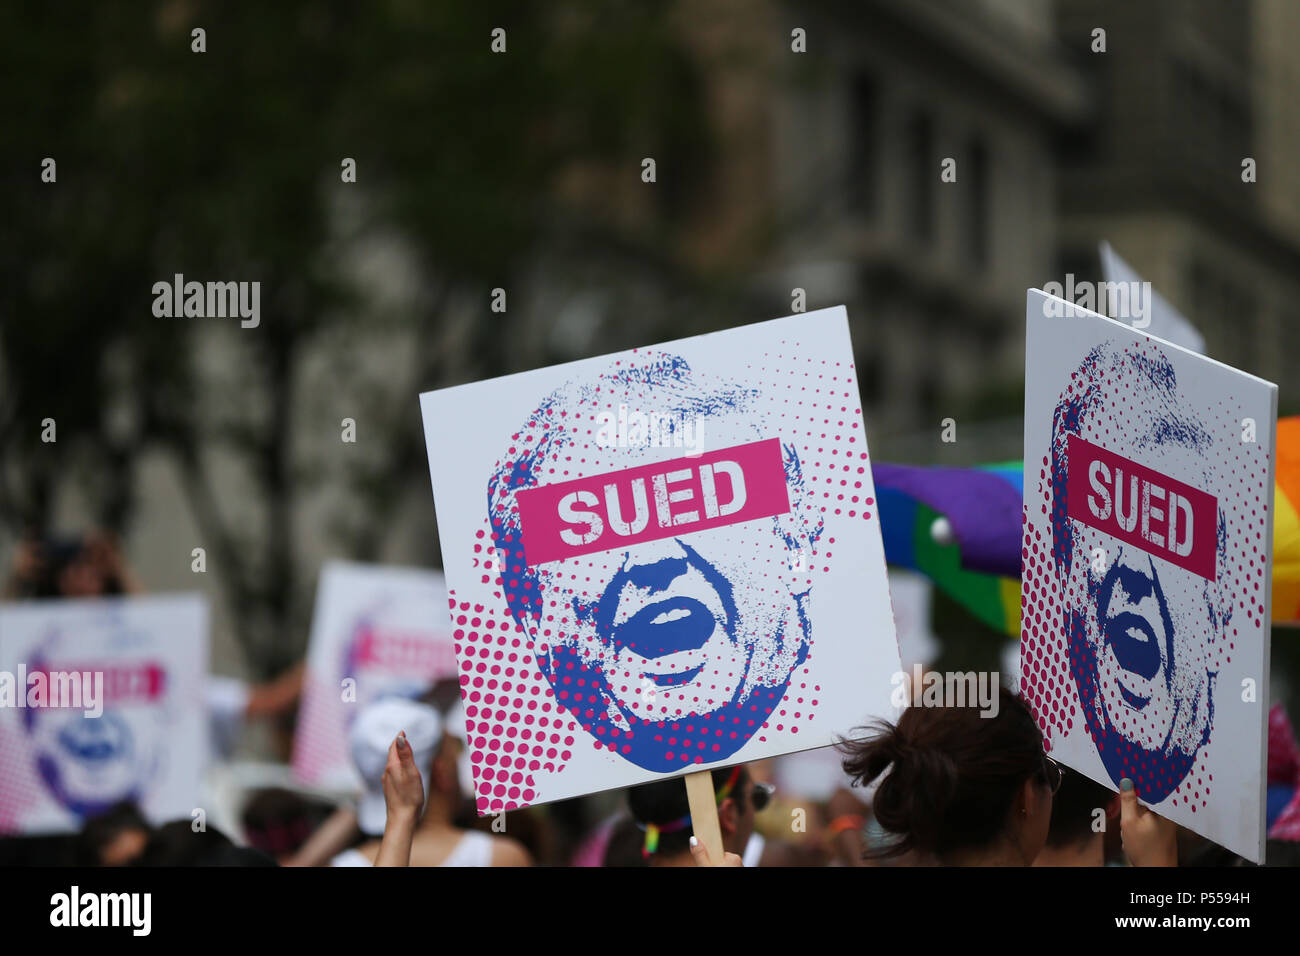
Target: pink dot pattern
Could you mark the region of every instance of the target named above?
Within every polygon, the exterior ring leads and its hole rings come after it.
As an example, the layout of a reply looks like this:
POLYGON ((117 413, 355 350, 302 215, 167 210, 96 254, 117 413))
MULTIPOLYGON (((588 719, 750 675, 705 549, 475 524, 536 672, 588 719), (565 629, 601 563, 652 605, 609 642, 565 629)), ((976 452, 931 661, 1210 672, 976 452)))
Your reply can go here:
POLYGON ((0 775, 0 833, 13 834, 23 832, 28 815, 49 797, 45 795, 45 788, 35 773, 35 750, 19 727, 19 711, 11 709, 6 716, 0 716, 0 765, 3 771, 0 775))
MULTIPOLYGON (((1194 431, 1198 419, 1174 403, 1172 368, 1158 344, 1148 340, 1090 352, 1061 394, 1052 444, 1031 476, 1027 451, 1022 551, 1023 555, 1021 690, 1034 711, 1048 747, 1083 724, 1099 749, 1105 742, 1094 721, 1085 720, 1085 698, 1096 695, 1096 688, 1081 688, 1071 674, 1084 671, 1090 642, 1079 639, 1087 618, 1095 548, 1111 560, 1123 546, 1115 538, 1066 517, 1062 479, 1052 469, 1067 466, 1060 452, 1066 433, 1075 434, 1217 496, 1220 513, 1217 581, 1198 579, 1190 587, 1196 598, 1171 607, 1178 660, 1174 681, 1186 695, 1202 694, 1199 715, 1210 723, 1202 728, 1191 723, 1187 707, 1174 714, 1170 703, 1154 701, 1139 717, 1123 717, 1118 728, 1125 737, 1156 733, 1168 725, 1171 740, 1184 740, 1189 766, 1172 768, 1137 746, 1107 755, 1135 782, 1139 793, 1166 791, 1172 804, 1194 812, 1207 806, 1213 778, 1210 767, 1215 677, 1245 639, 1256 640, 1265 619, 1267 511, 1270 449, 1260 442, 1242 441, 1244 411, 1232 397, 1200 410, 1203 455, 1171 452, 1152 438, 1152 421, 1170 422, 1174 428, 1194 431), (1166 776, 1183 770, 1181 780, 1166 776)), ((1161 578, 1176 579, 1179 570, 1152 551, 1161 578)))
MULTIPOLYGON (((783 342, 788 351, 745 366, 746 384, 741 385, 746 422, 797 451, 803 482, 802 505, 783 518, 747 523, 762 529, 734 526, 681 536, 692 547, 709 547, 728 578, 747 581, 758 598, 740 611, 761 639, 751 662, 747 720, 722 727, 709 711, 735 694, 740 671, 726 661, 717 664, 706 698, 685 699, 664 688, 633 702, 633 720, 650 729, 666 758, 687 767, 716 760, 724 741, 753 735, 761 742, 790 741, 785 750, 798 749, 798 730, 815 719, 821 687, 813 677, 814 641, 801 627, 797 594, 808 592, 834 559, 837 526, 875 518, 854 366, 800 353, 799 343, 783 342), (794 554, 779 537, 806 545, 794 554)), ((607 551, 551 563, 540 578, 530 574, 515 540, 498 541, 486 514, 463 568, 449 569, 451 611, 479 813, 507 811, 568 794, 549 795, 545 775, 562 775, 580 746, 620 757, 630 752, 626 733, 602 720, 606 703, 580 668, 557 672, 558 649, 572 644, 581 628, 572 608, 593 603, 626 552, 607 551), (519 620, 511 608, 527 608, 519 620)), ((508 442, 507 458, 525 447, 543 450, 544 483, 582 477, 643 463, 637 455, 667 461, 683 454, 677 448, 619 449, 617 461, 598 441, 600 429, 622 402, 653 401, 650 395, 601 383, 615 374, 622 386, 664 359, 664 352, 637 350, 615 361, 594 386, 566 392, 564 401, 544 404, 508 442)), ((615 669, 599 650, 580 663, 600 669, 611 691, 636 695, 635 675, 615 669)), ((710 449, 729 443, 706 433, 710 449)))

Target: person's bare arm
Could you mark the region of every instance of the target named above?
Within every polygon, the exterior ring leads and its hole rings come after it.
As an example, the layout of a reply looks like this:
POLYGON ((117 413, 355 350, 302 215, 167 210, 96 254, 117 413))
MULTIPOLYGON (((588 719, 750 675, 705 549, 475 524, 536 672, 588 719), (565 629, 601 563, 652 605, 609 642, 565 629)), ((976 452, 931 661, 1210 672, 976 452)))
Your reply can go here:
POLYGON ((374 866, 409 866, 413 837, 424 802, 424 790, 421 777, 410 746, 402 732, 390 746, 383 782, 387 814, 383 837, 374 866))
POLYGON ((864 859, 865 846, 863 836, 863 829, 870 808, 846 788, 841 787, 833 794, 828 802, 828 812, 831 818, 827 826, 827 836, 832 852, 839 863, 846 866, 866 866, 864 859))
POLYGON ((284 862, 282 866, 305 867, 324 866, 355 839, 359 831, 356 810, 350 807, 342 807, 337 810, 319 827, 309 837, 293 856, 284 862))
POLYGON ((288 710, 296 704, 300 695, 305 673, 305 662, 299 662, 272 680, 265 683, 255 685, 250 689, 248 701, 245 707, 245 716, 250 719, 255 719, 272 716, 288 710))

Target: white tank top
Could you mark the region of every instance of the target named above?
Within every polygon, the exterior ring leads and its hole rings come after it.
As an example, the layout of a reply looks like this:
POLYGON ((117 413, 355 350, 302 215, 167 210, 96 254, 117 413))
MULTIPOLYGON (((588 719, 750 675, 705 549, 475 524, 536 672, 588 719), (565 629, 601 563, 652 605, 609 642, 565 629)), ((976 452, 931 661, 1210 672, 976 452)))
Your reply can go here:
MULTIPOLYGON (((476 831, 468 831, 461 838, 451 852, 439 866, 444 867, 490 867, 492 863, 493 840, 489 835, 476 831)), ((349 849, 335 856, 331 861, 331 866, 340 867, 373 866, 370 861, 356 849, 349 849)))
POLYGON ((359 851, 355 849, 349 849, 340 853, 330 860, 330 867, 365 867, 373 865, 369 859, 359 851))
POLYGON ((479 831, 468 831, 440 866, 445 867, 490 867, 492 862, 493 838, 479 831))

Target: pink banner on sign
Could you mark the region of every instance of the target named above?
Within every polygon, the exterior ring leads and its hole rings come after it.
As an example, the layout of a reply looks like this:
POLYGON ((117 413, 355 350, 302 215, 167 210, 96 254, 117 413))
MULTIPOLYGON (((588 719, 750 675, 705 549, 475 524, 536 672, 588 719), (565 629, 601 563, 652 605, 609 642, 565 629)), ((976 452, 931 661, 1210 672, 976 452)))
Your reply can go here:
POLYGON ((367 625, 357 638, 356 663, 360 666, 371 666, 403 673, 427 675, 431 681, 440 675, 455 675, 457 671, 454 646, 450 636, 444 641, 433 640, 428 632, 380 631, 367 625))
POLYGON ((1148 468, 1072 434, 1068 446, 1067 516, 1206 578, 1216 579, 1218 499, 1211 495, 1148 468))
POLYGON ((524 490, 517 495, 525 556, 530 565, 619 548, 787 513, 790 509, 780 442, 774 438, 707 453, 524 490))
POLYGON ((157 662, 147 661, 137 665, 107 664, 91 662, 61 662, 57 668, 42 666, 33 668, 28 674, 44 673, 47 685, 56 678, 50 674, 70 674, 80 676, 102 673, 103 700, 105 704, 132 704, 140 702, 152 702, 161 699, 166 688, 166 670, 157 662))

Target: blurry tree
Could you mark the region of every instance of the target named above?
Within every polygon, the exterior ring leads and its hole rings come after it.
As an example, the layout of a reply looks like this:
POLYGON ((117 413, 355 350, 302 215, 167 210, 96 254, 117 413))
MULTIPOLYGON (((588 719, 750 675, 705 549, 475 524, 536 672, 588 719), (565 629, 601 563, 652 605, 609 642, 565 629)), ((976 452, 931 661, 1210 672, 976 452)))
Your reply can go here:
POLYGON ((154 3, 104 2, 80 7, 75 18, 51 4, 13 7, 0 39, 4 213, 0 244, 0 521, 12 528, 46 528, 57 482, 74 480, 109 528, 130 530, 136 465, 145 450, 163 449, 175 463, 248 663, 256 674, 270 674, 301 652, 314 569, 300 566, 295 516, 325 470, 342 474, 350 490, 347 553, 370 557, 395 516, 399 488, 426 470, 416 395, 421 390, 517 369, 530 358, 513 349, 526 309, 490 312, 491 289, 524 289, 540 269, 576 268, 621 249, 624 262, 650 261, 665 281, 689 284, 689 274, 672 255, 672 232, 690 204, 690 171, 708 161, 708 141, 697 81, 665 3, 425 4, 406 0, 250 4, 165 0, 154 3), (152 285, 179 273, 188 279, 261 282, 261 325, 243 330, 236 319, 154 318, 152 285), (358 279, 356 263, 382 242, 395 243, 415 265, 419 285, 410 307, 377 308, 384 289, 358 279), (304 454, 304 433, 339 444, 334 392, 374 398, 364 455, 304 454), (371 337, 395 332, 414 345, 398 364, 376 370, 340 345, 366 350, 371 337), (679 175, 664 189, 642 189, 639 159, 648 154, 679 175), (326 386, 305 387, 311 357, 332 349, 326 386), (57 183, 40 182, 41 160, 57 160, 57 183), (57 444, 39 441, 44 418, 57 421, 57 444), (343 158, 356 159, 357 183, 340 181, 343 158), (491 33, 506 29, 506 53, 491 52, 491 33), (194 28, 205 30, 206 53, 191 50, 194 28))

